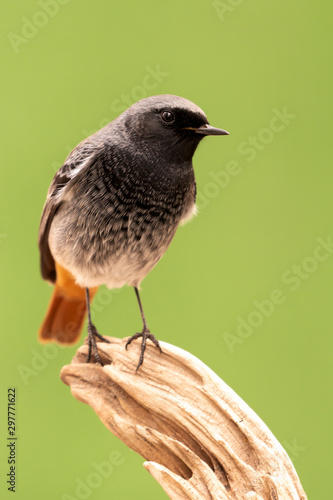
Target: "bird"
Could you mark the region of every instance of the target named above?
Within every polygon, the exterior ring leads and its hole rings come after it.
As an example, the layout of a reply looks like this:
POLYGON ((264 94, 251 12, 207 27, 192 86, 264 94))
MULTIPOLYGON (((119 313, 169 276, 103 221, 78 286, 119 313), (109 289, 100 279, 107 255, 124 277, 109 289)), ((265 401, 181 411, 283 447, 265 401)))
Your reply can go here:
POLYGON ((189 100, 175 95, 166 94, 147 97, 135 103, 107 125, 78 144, 69 155, 54 177, 48 191, 40 222, 38 240, 42 278, 54 285, 52 296, 44 319, 38 333, 40 342, 54 341, 63 344, 73 344, 78 340, 87 314, 88 350, 87 362, 91 361, 93 352, 97 362, 103 365, 95 342, 110 342, 98 332, 91 319, 91 302, 100 285, 106 285, 108 289, 120 288, 126 285, 133 287, 137 298, 143 325, 142 331, 131 336, 126 343, 126 350, 134 339, 142 339, 137 371, 142 364, 148 339, 162 352, 159 342, 150 331, 144 313, 139 291, 142 280, 154 267, 168 248, 178 227, 190 219, 196 212, 196 185, 192 158, 203 137, 217 135, 230 135, 227 131, 210 125, 203 110, 189 100))

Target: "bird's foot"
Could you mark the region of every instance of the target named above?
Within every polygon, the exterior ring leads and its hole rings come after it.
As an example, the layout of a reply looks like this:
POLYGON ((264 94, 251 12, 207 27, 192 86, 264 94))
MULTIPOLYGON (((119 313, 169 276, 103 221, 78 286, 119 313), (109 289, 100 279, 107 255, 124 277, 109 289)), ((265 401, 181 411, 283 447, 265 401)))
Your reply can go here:
POLYGON ((135 334, 128 339, 126 343, 125 348, 126 350, 133 340, 135 340, 138 338, 142 337, 141 347, 141 351, 138 364, 136 369, 136 373, 142 364, 144 359, 144 354, 146 347, 147 340, 151 340, 155 346, 159 349, 160 353, 162 353, 162 350, 158 341, 151 333, 148 327, 144 327, 142 331, 143 332, 137 333, 135 334))
POLYGON ((89 349, 87 358, 87 362, 89 362, 91 358, 92 352, 93 350, 95 357, 96 361, 102 366, 104 366, 104 365, 98 352, 96 341, 96 338, 103 342, 110 343, 110 341, 108 340, 100 334, 98 332, 96 328, 93 323, 88 323, 88 343, 89 349))

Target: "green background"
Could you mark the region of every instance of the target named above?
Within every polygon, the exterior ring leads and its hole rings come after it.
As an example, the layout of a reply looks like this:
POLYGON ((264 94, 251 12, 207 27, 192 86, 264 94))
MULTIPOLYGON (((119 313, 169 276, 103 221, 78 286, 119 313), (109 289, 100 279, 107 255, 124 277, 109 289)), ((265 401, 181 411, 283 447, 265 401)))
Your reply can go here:
MULTIPOLYGON (((21 0, 2 6, 2 59, 1 124, 2 128, 0 252, 1 258, 1 341, 0 497, 9 498, 4 479, 6 472, 6 396, 9 385, 17 388, 18 472, 16 499, 76 498, 77 479, 85 482, 94 469, 93 463, 107 460, 111 452, 120 452, 121 461, 99 487, 91 490, 90 499, 166 499, 164 491, 142 467, 143 460, 107 431, 90 408, 76 401, 59 378, 60 367, 69 363, 77 347, 47 350, 37 342, 37 331, 52 291, 40 276, 36 240, 41 212, 51 178, 77 142, 113 119, 128 104, 148 95, 170 93, 190 98, 205 111, 212 125, 230 130, 231 136, 206 138, 193 158, 199 193, 199 216, 179 231, 164 258, 142 284, 142 298, 150 328, 158 338, 184 348, 203 360, 257 412, 291 456, 309 499, 331 499, 332 377, 332 295, 333 255, 323 250, 314 258, 318 241, 332 236, 332 168, 328 148, 331 141, 331 114, 329 107, 332 85, 328 61, 331 48, 328 25, 332 15, 332 2, 241 0, 211 1, 74 1, 53 3, 54 14, 40 15, 41 5, 35 1, 21 0), (280 304, 265 306, 270 315, 260 320, 255 303, 269 299, 280 291, 280 304), (236 331, 241 318, 258 324, 241 337, 236 331), (275 112, 288 113, 285 123, 272 121, 275 112), (237 175, 226 177, 230 162, 237 165, 237 175), (160 70, 158 79, 147 78, 150 70, 160 70), (27 32, 26 19, 40 26, 27 32)), ((94 319, 101 333, 122 337, 135 333, 141 324, 133 290, 128 287, 114 293, 100 289, 94 319)))

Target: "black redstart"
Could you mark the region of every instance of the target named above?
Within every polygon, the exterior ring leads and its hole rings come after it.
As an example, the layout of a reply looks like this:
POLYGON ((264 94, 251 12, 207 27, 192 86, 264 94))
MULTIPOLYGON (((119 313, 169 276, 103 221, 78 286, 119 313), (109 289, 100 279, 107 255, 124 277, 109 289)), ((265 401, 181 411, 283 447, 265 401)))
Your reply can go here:
POLYGON ((133 286, 138 300, 143 323, 143 330, 129 338, 125 348, 135 339, 142 338, 138 367, 142 364, 147 340, 151 340, 160 350, 159 342, 150 332, 146 322, 139 294, 140 283, 164 254, 175 234, 177 227, 195 213, 196 186, 192 162, 193 155, 200 141, 207 135, 228 135, 227 131, 210 126, 203 110, 188 100, 174 95, 160 95, 146 98, 136 103, 105 127, 80 143, 70 154, 55 176, 50 186, 40 222, 39 242, 42 277, 55 285, 48 311, 39 332, 40 340, 71 344, 75 342, 80 334, 86 312, 88 317, 89 362, 93 348, 96 359, 101 363, 96 344, 96 338, 108 342, 97 331, 91 320, 90 303, 99 285, 105 284, 109 288, 119 288, 127 284, 133 286))

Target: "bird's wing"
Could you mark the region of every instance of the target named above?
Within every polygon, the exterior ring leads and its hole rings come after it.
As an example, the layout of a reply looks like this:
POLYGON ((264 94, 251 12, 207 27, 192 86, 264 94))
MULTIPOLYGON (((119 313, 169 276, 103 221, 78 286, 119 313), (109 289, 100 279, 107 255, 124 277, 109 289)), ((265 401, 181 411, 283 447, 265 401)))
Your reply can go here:
POLYGON ((46 201, 43 210, 40 223, 38 239, 38 243, 40 252, 40 264, 42 277, 52 283, 56 282, 56 273, 55 262, 50 250, 49 243, 49 232, 54 216, 61 205, 64 201, 66 193, 78 179, 86 169, 90 167, 96 159, 98 154, 99 148, 92 143, 85 140, 76 147, 70 154, 63 165, 56 174, 49 188, 46 201))

